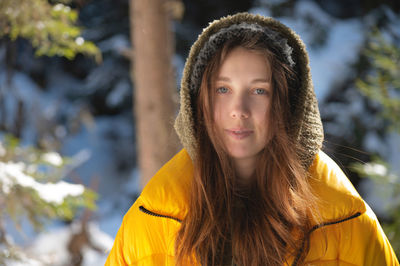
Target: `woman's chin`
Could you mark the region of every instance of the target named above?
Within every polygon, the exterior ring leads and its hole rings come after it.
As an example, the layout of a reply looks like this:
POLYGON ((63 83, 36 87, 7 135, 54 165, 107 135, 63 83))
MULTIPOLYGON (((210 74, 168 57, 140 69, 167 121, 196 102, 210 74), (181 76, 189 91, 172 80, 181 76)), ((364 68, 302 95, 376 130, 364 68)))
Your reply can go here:
POLYGON ((247 151, 234 151, 230 150, 229 153, 229 155, 232 159, 237 160, 245 160, 255 158, 257 157, 257 153, 255 153, 247 151))

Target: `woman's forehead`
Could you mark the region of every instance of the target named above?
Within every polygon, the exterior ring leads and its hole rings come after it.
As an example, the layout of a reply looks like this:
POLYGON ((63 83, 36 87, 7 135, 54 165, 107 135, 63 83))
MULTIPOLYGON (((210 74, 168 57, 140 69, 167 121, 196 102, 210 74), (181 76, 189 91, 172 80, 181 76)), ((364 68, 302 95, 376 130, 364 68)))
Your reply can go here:
POLYGON ((249 49, 242 47, 238 46, 229 51, 226 55, 221 61, 218 68, 214 73, 214 80, 228 81, 235 78, 246 74, 248 76, 252 79, 259 81, 265 80, 269 81, 271 74, 271 69, 269 61, 265 53, 261 52, 263 51, 249 49))

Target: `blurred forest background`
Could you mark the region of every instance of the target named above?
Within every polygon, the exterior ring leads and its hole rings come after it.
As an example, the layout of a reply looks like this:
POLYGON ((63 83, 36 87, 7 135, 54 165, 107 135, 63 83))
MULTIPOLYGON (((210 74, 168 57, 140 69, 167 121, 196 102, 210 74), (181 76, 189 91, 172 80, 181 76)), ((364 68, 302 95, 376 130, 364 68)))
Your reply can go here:
POLYGON ((178 107, 178 90, 184 63, 191 45, 209 22, 222 16, 244 11, 275 17, 296 31, 304 40, 310 55, 311 70, 325 130, 324 150, 336 160, 378 216, 396 252, 400 257, 400 2, 393 0, 269 0, 216 1, 204 0, 0 0, 0 265, 103 265, 124 214, 132 204, 151 175, 180 148, 171 127, 178 107))

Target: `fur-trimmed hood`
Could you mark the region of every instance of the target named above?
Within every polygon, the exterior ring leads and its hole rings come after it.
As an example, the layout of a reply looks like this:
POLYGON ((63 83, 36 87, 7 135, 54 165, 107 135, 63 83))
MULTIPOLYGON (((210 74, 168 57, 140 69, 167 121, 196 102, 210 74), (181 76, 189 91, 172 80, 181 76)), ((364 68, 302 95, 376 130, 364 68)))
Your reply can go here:
POLYGON ((275 19, 247 13, 240 13, 235 15, 222 18, 211 23, 205 28, 191 48, 190 52, 185 65, 180 91, 180 110, 175 122, 175 128, 182 144, 194 161, 197 142, 195 135, 193 109, 193 105, 195 101, 205 67, 216 51, 220 47, 229 39, 240 36, 240 32, 247 31, 261 31, 265 34, 268 41, 277 48, 283 61, 293 67, 299 79, 299 86, 291 90, 290 97, 291 112, 290 130, 289 134, 297 145, 299 154, 303 165, 308 168, 321 147, 323 140, 323 130, 317 100, 315 95, 311 78, 308 55, 304 44, 298 35, 292 30, 275 19))

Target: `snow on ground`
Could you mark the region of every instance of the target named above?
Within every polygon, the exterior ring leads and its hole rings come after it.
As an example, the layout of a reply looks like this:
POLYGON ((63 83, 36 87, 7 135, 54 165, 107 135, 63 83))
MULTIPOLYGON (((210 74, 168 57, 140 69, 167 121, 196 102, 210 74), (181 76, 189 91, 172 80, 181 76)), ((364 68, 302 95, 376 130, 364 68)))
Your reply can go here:
MULTIPOLYGON (((79 224, 73 224, 70 226, 65 226, 49 230, 38 235, 33 242, 24 249, 25 257, 22 261, 7 261, 7 266, 15 266, 26 265, 34 266, 47 265, 58 266, 71 265, 69 259, 68 244, 72 234, 79 228, 79 224)), ((90 242, 100 250, 96 250, 86 244, 82 250, 83 259, 82 266, 104 265, 107 255, 113 244, 113 238, 99 229, 97 222, 92 222, 87 225, 90 237, 91 235, 90 242)))

